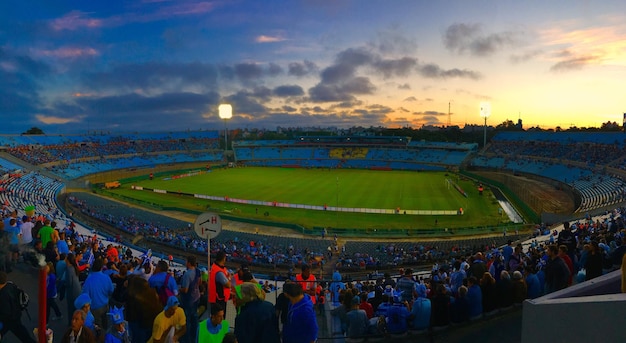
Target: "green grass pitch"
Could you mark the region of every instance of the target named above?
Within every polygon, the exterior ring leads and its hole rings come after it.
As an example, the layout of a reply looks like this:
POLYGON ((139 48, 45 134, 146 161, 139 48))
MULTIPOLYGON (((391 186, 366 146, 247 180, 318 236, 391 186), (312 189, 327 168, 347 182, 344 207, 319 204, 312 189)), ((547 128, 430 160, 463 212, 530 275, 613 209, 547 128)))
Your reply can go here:
POLYGON ((133 185, 173 192, 192 193, 233 198, 312 205, 363 208, 400 209, 400 214, 369 214, 270 207, 207 200, 168 194, 130 190, 130 184, 124 183, 123 187, 113 191, 125 196, 163 206, 180 207, 201 211, 209 208, 218 212, 223 211, 244 217, 300 224, 306 228, 327 227, 373 229, 420 229, 492 226, 509 221, 498 212, 499 205, 488 189, 480 196, 473 181, 460 179, 456 174, 441 172, 382 171, 347 169, 317 169, 245 167, 241 168, 218 169, 199 175, 166 180, 159 178, 134 182, 133 185), (457 210, 464 208, 464 215, 403 215, 403 210, 457 210), (467 194, 467 198, 446 182, 447 178, 453 179, 467 194))

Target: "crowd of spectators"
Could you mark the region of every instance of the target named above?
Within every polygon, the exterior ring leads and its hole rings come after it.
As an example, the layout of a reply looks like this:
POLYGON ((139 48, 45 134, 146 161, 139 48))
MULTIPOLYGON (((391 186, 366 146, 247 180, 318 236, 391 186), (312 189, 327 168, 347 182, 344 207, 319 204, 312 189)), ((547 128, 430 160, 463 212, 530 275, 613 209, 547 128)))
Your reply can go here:
POLYGON ((8 152, 14 156, 35 165, 57 162, 67 164, 77 160, 127 155, 143 155, 161 152, 190 152, 204 150, 213 150, 218 148, 218 140, 214 138, 196 137, 191 137, 187 139, 152 139, 138 140, 132 137, 112 136, 106 141, 97 140, 93 141, 86 135, 81 141, 68 141, 64 143, 47 145, 35 145, 27 144, 9 147, 8 152))
MULTIPOLYGON (((399 278, 392 278, 388 272, 375 280, 347 282, 333 282, 325 289, 320 289, 319 296, 326 296, 335 306, 332 313, 338 320, 341 331, 349 338, 356 339, 379 334, 403 334, 411 330, 421 332, 430 329, 442 329, 454 324, 470 322, 519 305, 526 299, 533 299, 600 276, 606 273, 620 268, 626 251, 626 226, 622 216, 626 208, 620 207, 595 220, 589 217, 572 223, 564 222, 562 231, 547 231, 547 236, 537 236, 526 244, 509 242, 503 247, 488 246, 483 250, 468 255, 460 254, 444 263, 435 264, 430 275, 418 274, 409 269, 399 269, 399 278), (360 315, 353 311, 364 311, 360 315)), ((333 280, 341 280, 341 276, 333 276, 333 280)))
MULTIPOLYGON (((72 193, 68 198, 70 204, 89 217, 94 218, 125 232, 135 235, 140 235, 152 242, 169 245, 183 251, 207 254, 207 240, 199 238, 189 223, 138 209, 131 211, 125 206, 84 193, 72 193)), ((211 241, 210 255, 215 255, 218 251, 222 250, 228 253, 233 261, 255 265, 288 269, 297 268, 303 264, 308 264, 315 267, 324 262, 325 248, 321 248, 325 243, 312 239, 292 239, 240 232, 235 232, 224 230, 219 236, 211 241)))

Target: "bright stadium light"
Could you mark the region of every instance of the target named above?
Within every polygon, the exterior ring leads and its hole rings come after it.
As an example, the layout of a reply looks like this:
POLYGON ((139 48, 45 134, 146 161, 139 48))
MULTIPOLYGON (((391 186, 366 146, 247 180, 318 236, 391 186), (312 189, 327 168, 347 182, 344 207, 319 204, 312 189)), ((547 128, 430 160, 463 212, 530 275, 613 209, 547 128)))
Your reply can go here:
POLYGON ((484 138, 483 147, 487 146, 486 145, 487 125, 486 127, 487 119, 491 114, 491 106, 489 102, 481 102, 480 105, 480 116, 485 119, 484 120, 484 138))
POLYGON ((224 120, 225 130, 225 150, 228 150, 228 141, 227 137, 228 133, 226 121, 232 118, 232 106, 229 104, 222 104, 218 106, 219 115, 220 119, 224 120))

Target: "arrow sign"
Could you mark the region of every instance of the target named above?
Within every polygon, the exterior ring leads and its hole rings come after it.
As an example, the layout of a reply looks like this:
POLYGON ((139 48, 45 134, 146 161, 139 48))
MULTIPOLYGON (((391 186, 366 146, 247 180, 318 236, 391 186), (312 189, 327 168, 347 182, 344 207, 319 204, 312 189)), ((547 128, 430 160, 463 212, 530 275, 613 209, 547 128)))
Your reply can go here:
POLYGON ((220 216, 214 213, 210 212, 206 212, 199 215, 196 219, 194 225, 194 229, 196 233, 199 237, 208 239, 212 239, 218 236, 222 229, 222 225, 220 216))

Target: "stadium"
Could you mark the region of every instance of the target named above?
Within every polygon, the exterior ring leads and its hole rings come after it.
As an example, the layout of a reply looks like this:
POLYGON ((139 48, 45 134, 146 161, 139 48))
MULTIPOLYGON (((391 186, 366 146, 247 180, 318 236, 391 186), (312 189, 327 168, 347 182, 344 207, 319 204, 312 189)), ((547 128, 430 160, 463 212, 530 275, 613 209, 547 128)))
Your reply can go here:
POLYGON ((499 132, 481 149, 476 143, 412 142, 410 137, 378 136, 301 136, 284 140, 233 140, 232 149, 223 149, 221 131, 200 131, 196 132, 59 136, 51 135, 2 136, 3 200, 23 213, 34 206, 36 213, 64 221, 76 221, 107 238, 144 252, 150 249, 157 258, 172 255, 180 263, 190 251, 202 258, 227 246, 231 268, 243 263, 251 265, 261 278, 284 281, 305 264, 311 265, 321 281, 340 271, 348 281, 376 277, 406 268, 429 273, 433 264, 444 264, 459 257, 504 246, 508 242, 523 242, 529 238, 546 239, 562 220, 578 221, 604 214, 624 203, 624 133, 499 132), (219 214, 225 221, 224 230, 206 246, 206 240, 197 237, 192 227, 195 216, 207 211, 219 214))

